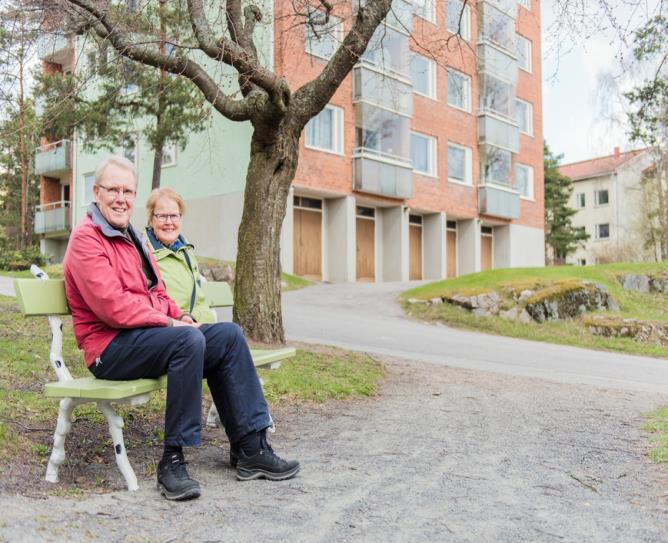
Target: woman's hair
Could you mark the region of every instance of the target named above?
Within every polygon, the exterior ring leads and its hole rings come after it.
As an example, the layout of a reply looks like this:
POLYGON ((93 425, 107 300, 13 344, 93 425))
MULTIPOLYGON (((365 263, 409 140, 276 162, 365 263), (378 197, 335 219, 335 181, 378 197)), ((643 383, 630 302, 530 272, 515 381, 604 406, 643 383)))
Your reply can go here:
POLYGON ((184 215, 186 210, 184 201, 181 195, 175 190, 169 187, 154 189, 149 196, 146 205, 147 220, 149 227, 156 206, 159 200, 163 198, 168 198, 177 203, 181 215, 184 215))

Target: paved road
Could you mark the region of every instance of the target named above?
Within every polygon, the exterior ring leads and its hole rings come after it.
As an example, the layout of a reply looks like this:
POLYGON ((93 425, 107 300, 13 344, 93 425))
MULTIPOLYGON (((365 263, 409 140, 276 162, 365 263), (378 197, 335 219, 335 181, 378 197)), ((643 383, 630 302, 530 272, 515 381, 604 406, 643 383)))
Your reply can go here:
POLYGON ((387 283, 383 284, 356 283, 352 284, 322 284, 285 294, 283 302, 286 333, 289 339, 313 343, 329 344, 346 348, 455 367, 488 371, 515 376, 535 377, 563 383, 584 384, 630 391, 668 393, 668 361, 501 337, 453 329, 443 326, 419 323, 406 318, 401 308, 394 301, 401 291, 416 284, 387 283))
POLYGON ((10 277, 0 276, 0 295, 10 296, 14 296, 14 291, 12 281, 13 283, 13 278, 10 277))

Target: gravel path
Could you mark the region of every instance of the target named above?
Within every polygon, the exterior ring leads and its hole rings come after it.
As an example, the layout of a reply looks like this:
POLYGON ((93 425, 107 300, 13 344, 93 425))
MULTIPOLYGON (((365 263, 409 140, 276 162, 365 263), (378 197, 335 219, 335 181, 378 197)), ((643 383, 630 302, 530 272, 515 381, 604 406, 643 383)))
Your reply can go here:
POLYGON ((374 541, 483 541, 601 541, 668 541, 668 473, 646 459, 647 438, 639 429, 643 412, 668 401, 668 395, 613 390, 417 363, 387 360, 388 378, 380 395, 372 400, 286 408, 274 412, 280 429, 273 441, 280 453, 296 453, 304 467, 298 478, 283 483, 237 482, 219 449, 209 446, 189 455, 192 473, 203 483, 204 494, 199 500, 181 504, 166 502, 155 492, 153 479, 144 479, 137 493, 118 492, 79 499, 51 497, 43 500, 18 496, 0 495, 0 540, 15 541, 374 541))

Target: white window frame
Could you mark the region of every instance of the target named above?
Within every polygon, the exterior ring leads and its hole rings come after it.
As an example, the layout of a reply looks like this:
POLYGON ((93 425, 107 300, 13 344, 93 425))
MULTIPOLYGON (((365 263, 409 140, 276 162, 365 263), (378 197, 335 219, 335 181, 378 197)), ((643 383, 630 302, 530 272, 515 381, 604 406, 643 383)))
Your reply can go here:
POLYGON ((446 93, 448 102, 448 106, 465 112, 470 113, 471 111, 471 77, 467 74, 459 71, 449 67, 446 70, 446 93), (449 82, 450 73, 463 78, 465 82, 466 89, 465 98, 465 107, 460 106, 449 102, 449 90, 450 80, 449 82))
POLYGON ((413 0, 413 13, 417 16, 436 25, 437 22, 436 19, 436 0, 413 0), (423 5, 418 5, 421 3, 423 5))
MULTIPOLYGON (((305 26, 305 45, 304 45, 306 53, 317 58, 329 61, 340 44, 342 43, 344 35, 343 28, 343 22, 337 17, 330 15, 328 24, 328 31, 326 36, 323 37, 326 39, 332 39, 336 44, 331 55, 329 56, 321 54, 312 50, 311 45, 314 41, 322 41, 311 35, 312 30, 308 23, 305 26)), ((319 10, 314 10, 309 16, 319 15, 320 16, 325 17, 325 13, 319 10)), ((324 27, 321 28, 324 32, 324 27)))
POLYGON ((605 207, 610 205, 610 193, 609 189, 599 189, 594 191, 594 201, 595 207, 605 207), (608 196, 608 201, 605 203, 600 203, 599 198, 599 194, 602 192, 606 192, 608 196))
POLYGON ((326 148, 315 145, 308 144, 308 140, 306 134, 307 127, 304 128, 304 142, 305 148, 338 155, 344 155, 344 141, 343 118, 343 109, 339 107, 327 104, 323 109, 331 110, 333 112, 332 117, 333 124, 332 127, 332 138, 335 148, 331 149, 326 148))
MULTIPOLYGON (((471 13, 470 6, 467 2, 464 6, 464 13, 462 14, 460 27, 461 28, 460 36, 466 41, 471 41, 471 13)), ((455 35, 457 32, 457 28, 449 28, 448 25, 448 11, 447 11, 453 0, 446 0, 445 7, 446 12, 445 15, 446 19, 445 24, 447 30, 455 35)))
POLYGON ((518 5, 520 5, 526 9, 530 11, 531 11, 531 0, 518 0, 518 5))
POLYGON ((533 125, 533 104, 530 102, 517 98, 516 97, 516 115, 520 133, 524 134, 528 136, 532 137, 534 136, 533 125), (527 106, 526 109, 527 114, 525 119, 529 129, 529 131, 524 131, 521 123, 519 117, 520 108, 517 107, 519 103, 525 104, 527 106))
MULTIPOLYGON (((133 132, 129 135, 128 142, 131 141, 134 143, 134 159, 133 163, 136 167, 138 166, 139 142, 139 135, 137 132, 133 132)), ((124 145, 118 149, 118 154, 126 158, 124 145)))
POLYGON ((610 239, 611 235, 610 223, 600 223, 595 225, 595 239, 598 240, 606 240, 610 239), (601 237, 600 234, 600 227, 606 225, 607 225, 608 229, 608 236, 606 237, 601 237))
POLYGON ((526 200, 535 201, 534 188, 534 169, 532 166, 520 163, 515 163, 515 172, 516 182, 515 186, 517 189, 517 169, 522 168, 526 169, 528 173, 527 178, 528 185, 527 188, 527 196, 520 194, 520 198, 526 200))
POLYGON ((178 162, 178 151, 177 147, 175 143, 169 140, 164 142, 161 160, 161 168, 176 166, 178 162), (172 160, 171 162, 165 162, 165 152, 166 148, 171 150, 172 160))
POLYGON ((449 182, 465 186, 473 186, 472 177, 472 152, 471 148, 449 141, 448 141, 446 150, 447 154, 447 164, 448 182, 449 182), (449 148, 452 147, 465 151, 465 173, 466 177, 465 181, 449 177, 449 148))
MULTIPOLYGON (((416 90, 415 86, 413 86, 413 92, 418 95, 426 97, 437 101, 436 69, 436 64, 434 60, 414 52, 412 52, 412 58, 419 58, 426 61, 428 67, 427 71, 428 85, 428 93, 426 94, 420 91, 416 90)), ((411 71, 412 73, 412 66, 411 71)))
POLYGON ((582 209, 586 208, 586 193, 582 192, 578 192, 580 193, 576 193, 576 199, 575 201, 576 209, 582 209), (582 203, 581 205, 580 198, 581 196, 582 198, 582 203))
MULTIPOLYGON (((519 51, 520 45, 524 46, 525 50, 524 58, 526 58, 526 66, 521 65, 518 61, 518 68, 528 73, 533 73, 532 58, 532 41, 525 37, 520 34, 516 33, 516 46, 519 51)), ((519 53, 518 58, 519 60, 519 53)))
POLYGON ((423 171, 413 168, 413 172, 424 176, 433 177, 437 177, 437 139, 433 136, 413 131, 411 133, 411 138, 414 136, 420 138, 426 139, 428 143, 428 149, 429 155, 428 159, 429 165, 429 171, 423 171))
POLYGON ((82 207, 86 207, 95 200, 94 196, 93 187, 95 183, 95 171, 91 171, 82 174, 82 196, 81 201, 83 202, 82 207), (87 182, 89 180, 91 181, 90 188, 90 192, 88 191, 87 182))

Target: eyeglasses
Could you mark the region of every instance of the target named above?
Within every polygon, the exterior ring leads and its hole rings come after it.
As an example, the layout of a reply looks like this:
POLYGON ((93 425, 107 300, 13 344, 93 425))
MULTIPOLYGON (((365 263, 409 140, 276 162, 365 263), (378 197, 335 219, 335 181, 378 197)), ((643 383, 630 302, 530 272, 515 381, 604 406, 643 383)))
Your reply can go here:
POLYGON ((167 223, 165 222, 170 221, 173 223, 177 223, 181 221, 181 214, 155 214, 154 212, 153 216, 158 222, 163 223, 167 223))
POLYGON ((103 185, 99 184, 97 186, 105 190, 107 193, 117 199, 122 193, 125 199, 130 200, 134 199, 136 195, 136 191, 131 189, 124 188, 118 187, 107 187, 103 185))

